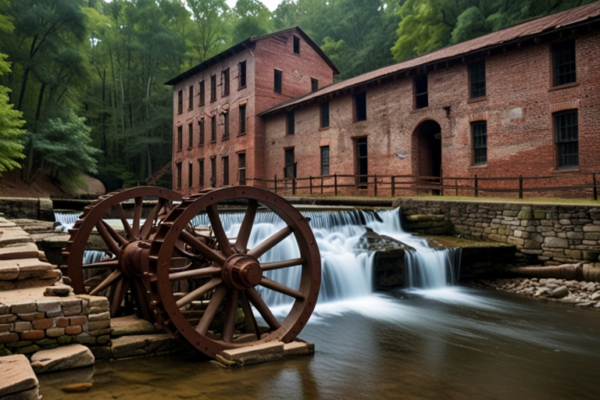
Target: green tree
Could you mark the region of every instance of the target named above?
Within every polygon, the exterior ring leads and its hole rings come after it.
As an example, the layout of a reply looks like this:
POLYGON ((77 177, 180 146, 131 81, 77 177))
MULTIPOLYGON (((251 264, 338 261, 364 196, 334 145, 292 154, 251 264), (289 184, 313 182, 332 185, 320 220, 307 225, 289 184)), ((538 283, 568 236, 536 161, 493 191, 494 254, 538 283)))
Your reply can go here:
POLYGON ((235 19, 231 44, 237 44, 253 36, 258 36, 267 34, 270 30, 270 22, 271 14, 267 7, 257 0, 237 0, 236 5, 233 10, 235 19))

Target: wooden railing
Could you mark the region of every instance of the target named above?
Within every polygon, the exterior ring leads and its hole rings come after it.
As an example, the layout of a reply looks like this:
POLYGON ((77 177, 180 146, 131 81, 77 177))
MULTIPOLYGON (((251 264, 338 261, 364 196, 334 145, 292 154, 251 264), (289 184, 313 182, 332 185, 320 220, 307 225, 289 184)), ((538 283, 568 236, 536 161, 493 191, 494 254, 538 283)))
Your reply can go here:
POLYGON ((540 196, 545 197, 553 193, 564 191, 570 192, 563 196, 557 197, 591 197, 598 200, 598 172, 589 173, 564 173, 549 176, 481 177, 475 175, 471 177, 445 177, 406 175, 337 175, 313 176, 297 178, 286 178, 278 179, 276 174, 272 180, 267 179, 249 178, 248 181, 253 181, 255 186, 263 187, 276 193, 296 195, 300 193, 309 194, 324 194, 337 196, 341 193, 346 194, 370 196, 394 196, 404 194, 423 192, 429 192, 433 194, 456 196, 468 196, 491 195, 496 194, 503 198, 507 194, 513 194, 523 199, 525 193, 535 193, 540 196))

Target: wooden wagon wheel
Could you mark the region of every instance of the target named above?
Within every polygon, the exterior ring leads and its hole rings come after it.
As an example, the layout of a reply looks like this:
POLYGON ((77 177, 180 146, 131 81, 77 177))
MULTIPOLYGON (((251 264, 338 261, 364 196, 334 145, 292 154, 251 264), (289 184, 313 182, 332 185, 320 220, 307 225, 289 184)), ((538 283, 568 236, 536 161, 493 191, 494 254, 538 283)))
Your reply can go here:
POLYGON ((145 275, 146 285, 151 291, 150 304, 163 328, 184 342, 214 358, 220 352, 227 349, 274 341, 289 342, 296 338, 311 316, 317 300, 321 281, 321 262, 317 243, 306 219, 282 197, 262 189, 244 186, 237 186, 205 191, 184 200, 171 213, 159 228, 150 251, 150 273, 145 275), (282 219, 286 226, 252 249, 247 249, 256 214, 260 206, 264 206, 282 219), (235 243, 231 243, 224 230, 219 212, 219 205, 234 199, 243 199, 248 205, 235 243), (207 262, 182 272, 173 273, 169 266, 179 241, 185 242, 191 251, 207 262), (217 245, 211 248, 188 231, 191 220, 202 212, 207 212, 217 245), (260 257, 288 237, 295 239, 299 252, 299 257, 266 263, 260 261, 260 257), (261 290, 271 290, 290 297, 294 302, 285 318, 276 318, 261 296, 261 290), (301 265, 300 287, 292 288, 265 277, 263 272, 288 268, 301 265), (185 309, 192 301, 204 298, 210 296, 199 322, 192 321, 184 315, 185 309), (182 297, 174 296, 172 284, 183 279, 201 280, 202 284, 182 297), (253 305, 269 327, 259 327, 252 310, 253 305), (236 316, 243 309, 243 328, 236 332, 236 316), (214 327, 217 316, 222 316, 221 327, 214 327))
POLYGON ((147 305, 147 300, 140 275, 143 271, 143 261, 138 250, 150 247, 151 241, 162 221, 173 208, 173 201, 181 201, 181 195, 172 191, 155 187, 139 187, 111 193, 102 197, 87 207, 69 232, 71 235, 63 252, 67 268, 66 274, 70 280, 70 284, 77 294, 106 295, 111 301, 111 316, 116 317, 123 313, 122 304, 127 293, 131 293, 139 314, 146 319, 151 320, 152 316, 147 305), (104 259, 94 263, 83 264, 85 250, 96 247, 90 243, 90 237, 95 228, 99 236, 107 250, 104 259), (157 203, 151 210, 142 224, 143 201, 159 199, 157 203), (109 217, 120 219, 124 232, 118 232, 106 222, 109 217), (122 204, 133 202, 133 209, 130 214, 132 222, 130 224, 122 204), (84 278, 84 270, 92 271, 93 277, 84 278), (141 262, 136 262, 134 258, 141 262))

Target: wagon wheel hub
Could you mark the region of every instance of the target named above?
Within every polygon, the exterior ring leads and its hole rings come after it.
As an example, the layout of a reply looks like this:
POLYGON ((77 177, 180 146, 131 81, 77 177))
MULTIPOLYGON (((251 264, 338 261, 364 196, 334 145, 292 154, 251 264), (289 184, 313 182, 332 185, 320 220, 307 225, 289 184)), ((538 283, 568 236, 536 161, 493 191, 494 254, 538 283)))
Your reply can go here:
POLYGON ((138 278, 143 275, 144 272, 148 270, 148 263, 147 259, 151 243, 150 241, 136 240, 125 245, 121 250, 122 256, 120 259, 120 266, 123 273, 130 278, 138 278))
POLYGON ((227 286, 233 289, 242 290, 253 287, 259 284, 263 278, 262 269, 256 259, 248 255, 241 255, 237 254, 228 258, 225 263, 222 270, 222 276, 223 280, 227 286))

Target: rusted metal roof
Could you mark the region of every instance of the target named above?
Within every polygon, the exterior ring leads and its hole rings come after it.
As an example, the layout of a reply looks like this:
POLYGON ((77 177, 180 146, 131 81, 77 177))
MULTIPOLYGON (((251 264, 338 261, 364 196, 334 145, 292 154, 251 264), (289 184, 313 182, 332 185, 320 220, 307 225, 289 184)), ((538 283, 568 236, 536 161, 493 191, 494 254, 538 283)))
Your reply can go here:
POLYGON ((296 31, 319 55, 330 67, 335 75, 339 74, 339 71, 330 59, 312 39, 298 27, 294 27, 288 29, 260 36, 254 36, 246 40, 231 47, 219 54, 184 72, 165 83, 165 85, 174 85, 232 56, 254 46, 254 43, 281 34, 296 31))
POLYGON ((454 45, 402 62, 363 74, 356 77, 329 85, 315 92, 289 100, 259 114, 264 115, 301 104, 317 98, 331 94, 383 78, 430 64, 437 63, 478 52, 488 49, 516 42, 570 26, 587 22, 600 17, 600 1, 597 2, 526 22, 464 42, 454 45))

